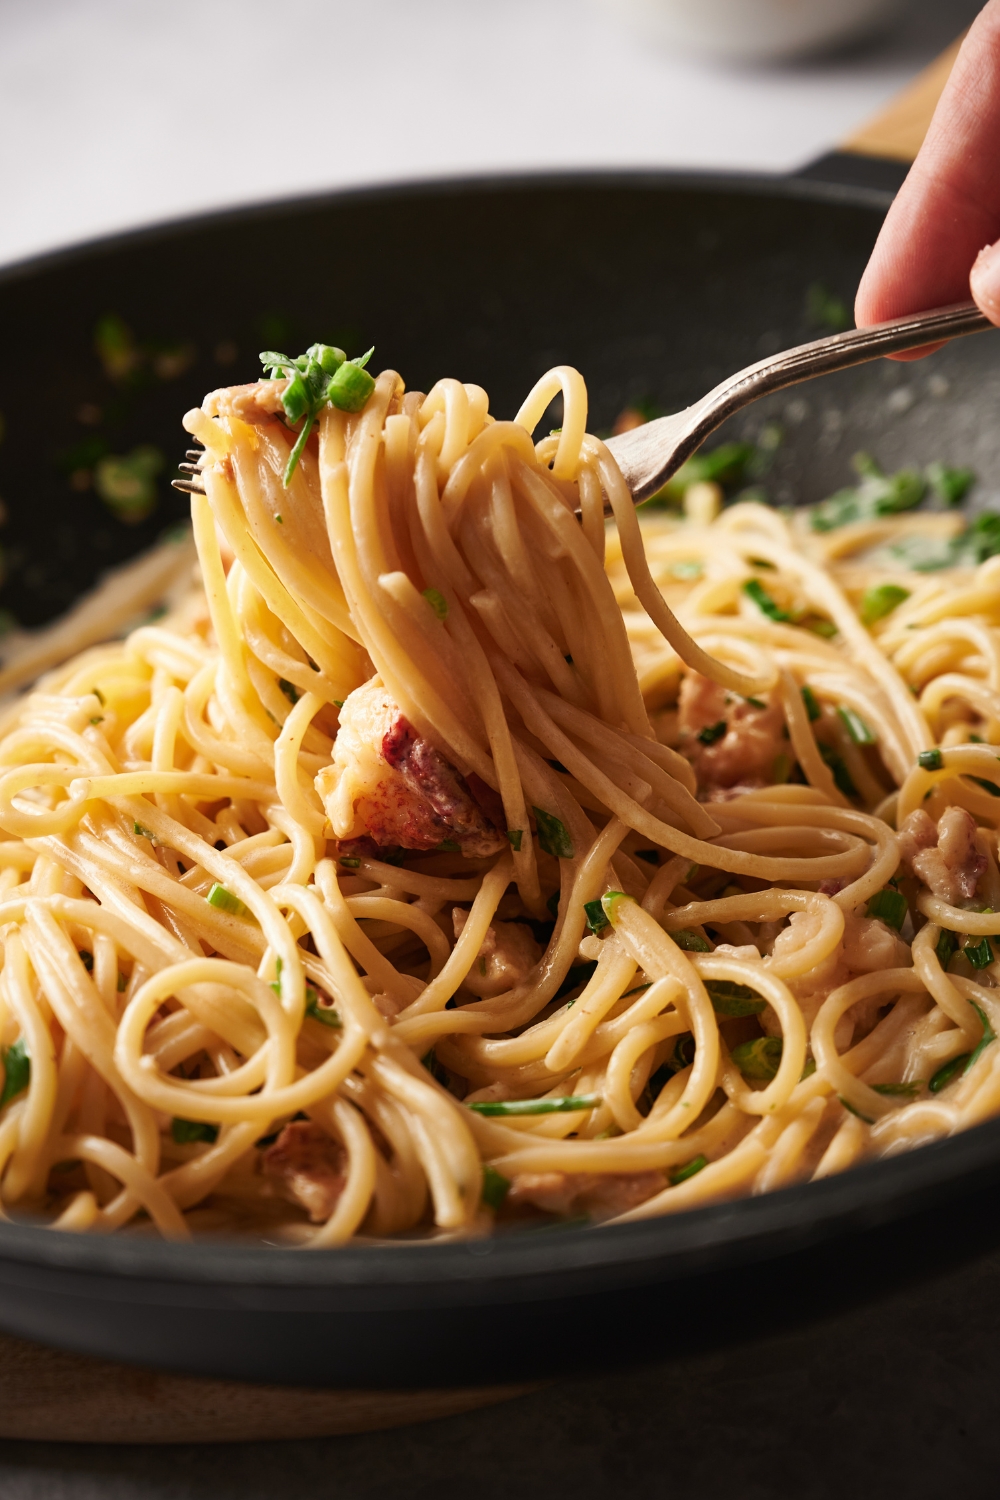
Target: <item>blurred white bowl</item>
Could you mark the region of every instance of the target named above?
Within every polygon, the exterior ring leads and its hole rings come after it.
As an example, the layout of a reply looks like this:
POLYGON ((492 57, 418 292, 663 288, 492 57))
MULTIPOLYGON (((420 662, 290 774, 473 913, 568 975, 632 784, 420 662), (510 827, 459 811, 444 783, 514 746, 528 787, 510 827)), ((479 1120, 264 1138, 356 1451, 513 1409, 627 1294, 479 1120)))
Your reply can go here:
POLYGON ((639 24, 643 30, 665 44, 736 60, 761 61, 795 57, 819 51, 860 38, 903 9, 907 0, 603 0, 604 7, 639 24))

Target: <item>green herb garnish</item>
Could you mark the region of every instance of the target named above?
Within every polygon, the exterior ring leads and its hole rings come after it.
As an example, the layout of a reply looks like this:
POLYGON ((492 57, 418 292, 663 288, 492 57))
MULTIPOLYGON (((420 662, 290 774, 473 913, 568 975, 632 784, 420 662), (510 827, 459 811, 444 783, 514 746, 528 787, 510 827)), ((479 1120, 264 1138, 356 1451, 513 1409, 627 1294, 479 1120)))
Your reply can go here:
POLYGON ((208 903, 217 909, 235 916, 248 916, 248 909, 242 901, 219 882, 214 882, 207 895, 208 903))
POLYGON ((144 825, 134 820, 133 827, 134 836, 145 838, 152 841, 154 838, 154 833, 144 825))
MULTIPOLYGON (((977 969, 984 969, 993 962, 993 952, 988 936, 983 936, 977 944, 967 943, 962 948, 963 953, 973 967, 977 969)), ((970 1001, 978 1011, 979 1007, 970 1001)))
POLYGON ((707 953, 712 951, 711 945, 704 936, 692 930, 684 929, 668 934, 679 948, 685 951, 707 953))
POLYGON ((933 490, 946 505, 953 506, 960 504, 976 480, 976 472, 970 468, 964 467, 953 468, 938 462, 928 464, 925 470, 926 477, 933 490))
POLYGON ((592 901, 584 903, 584 910, 588 927, 593 934, 598 934, 611 924, 604 910, 602 902, 599 898, 592 901))
POLYGON ((574 1112, 593 1109, 600 1105, 602 1099, 597 1093, 577 1096, 570 1095, 559 1098, 498 1101, 475 1101, 468 1106, 471 1110, 485 1116, 500 1117, 515 1117, 574 1112))
POLYGON ((4 1072, 4 1082, 0 1098, 0 1110, 13 1099, 26 1090, 30 1082, 31 1072, 31 1063, 24 1038, 18 1038, 10 1047, 0 1048, 0 1057, 4 1072))
POLYGON ((954 933, 942 929, 935 950, 938 961, 943 970, 947 970, 949 964, 957 949, 957 940, 954 933))
POLYGON ((724 1017, 738 1017, 760 1014, 766 1007, 767 1002, 748 986, 729 981, 705 980, 705 987, 716 1013, 724 1017))
POLYGON ((318 992, 311 984, 306 985, 306 997, 305 1014, 327 1027, 337 1030, 341 1030, 343 1025, 340 1015, 334 1006, 322 1003, 318 992))
POLYGON ((281 691, 289 700, 294 706, 300 699, 301 694, 297 687, 292 683, 285 679, 278 679, 278 686, 281 691))
POLYGON ((857 454, 852 464, 859 475, 859 482, 855 487, 843 489, 813 508, 810 519, 813 530, 825 532, 856 521, 869 521, 915 508, 925 496, 927 487, 925 479, 916 470, 904 469, 890 475, 885 474, 868 454, 857 454))
POLYGON ((742 592, 755 603, 762 613, 774 622, 788 622, 791 618, 788 612, 782 610, 758 579, 749 579, 742 586, 742 592))
POLYGON ((988 1046, 997 1039, 997 1035, 985 1011, 976 1001, 970 1000, 969 1002, 977 1014, 983 1026, 983 1034, 979 1042, 969 1057, 964 1069, 964 1073, 968 1073, 988 1046))
POLYGON ((933 748, 919 752, 918 763, 919 767, 927 771, 937 771, 943 768, 943 757, 940 748, 933 748))
POLYGON ((918 1081, 913 1082, 890 1082, 871 1085, 873 1091, 883 1096, 892 1097, 898 1096, 912 1098, 920 1091, 922 1084, 918 1081))
POLYGON ((963 532, 947 541, 934 538, 915 536, 902 540, 891 548, 892 553, 914 571, 927 572, 958 566, 975 567, 1000 552, 1000 511, 986 510, 979 513, 963 532))
POLYGON ((727 733, 727 721, 723 719, 710 726, 704 727, 697 735, 698 741, 705 746, 709 746, 715 743, 727 733))
POLYGON ((670 1176, 670 1183, 675 1186, 699 1173, 708 1163, 707 1158, 701 1154, 674 1172, 670 1176))
POLYGON ((873 895, 867 903, 866 915, 871 918, 877 918, 896 931, 900 931, 907 915, 908 905, 905 896, 899 891, 889 888, 884 888, 873 895))
POLYGON ((1000 788, 993 782, 985 778, 971 775, 967 778, 975 783, 993 797, 1000 797, 1000 788))
POLYGON ((877 736, 863 718, 854 710, 844 705, 838 705, 837 712, 853 743, 860 746, 872 745, 877 743, 877 736))
POLYGON ((511 1187, 511 1181, 487 1162, 483 1167, 482 1201, 489 1207, 495 1211, 501 1207, 511 1187))
POLYGON ((198 1142, 215 1143, 219 1133, 219 1126, 206 1122, 193 1121, 180 1118, 173 1118, 171 1126, 171 1135, 176 1144, 188 1144, 198 1142))
POLYGON ((439 621, 444 621, 448 616, 448 604, 442 593, 434 588, 428 588, 422 591, 423 596, 430 606, 439 621))
POLYGON ((522 844, 523 830, 519 829, 507 829, 506 836, 514 852, 520 852, 522 844))
POLYGON ((360 858, 352 856, 341 856, 338 861, 341 866, 347 868, 359 868, 361 862, 360 858))
POLYGON ((776 1076, 781 1060, 783 1048, 782 1037, 763 1036, 743 1043, 732 1049, 731 1057, 745 1077, 754 1081, 769 1082, 776 1076))
POLYGON ((94 963, 93 954, 87 950, 79 950, 78 957, 89 974, 93 972, 94 963))
POLYGON ((963 1053, 942 1065, 932 1076, 928 1083, 928 1088, 931 1093, 937 1093, 943 1090, 965 1067, 971 1059, 971 1053, 963 1053))
POLYGON ((843 1095, 838 1095, 839 1101, 846 1110, 864 1122, 870 1125, 875 1123, 873 1119, 865 1114, 843 1095))
POLYGON ((808 684, 801 688, 801 696, 810 722, 816 722, 821 716, 821 709, 813 689, 808 684))
POLYGON ((852 797, 857 796, 857 790, 843 757, 831 747, 822 742, 817 742, 817 747, 824 762, 832 772, 835 785, 845 796, 852 797))
POLYGON ((910 592, 896 584, 883 584, 867 590, 862 598, 859 612, 861 621, 865 626, 869 626, 886 617, 910 596, 910 592))
POLYGON ((305 355, 291 358, 275 351, 263 351, 259 357, 270 379, 288 376, 288 382, 281 398, 286 418, 292 424, 303 422, 284 471, 283 484, 288 486, 318 415, 328 404, 348 412, 358 412, 365 406, 376 384, 365 368, 374 350, 370 348, 365 355, 355 360, 348 360, 341 349, 318 343, 311 345, 305 355))
POLYGON ((532 809, 536 820, 539 844, 542 850, 559 859, 573 859, 575 853, 573 843, 565 826, 559 818, 533 805, 532 809))

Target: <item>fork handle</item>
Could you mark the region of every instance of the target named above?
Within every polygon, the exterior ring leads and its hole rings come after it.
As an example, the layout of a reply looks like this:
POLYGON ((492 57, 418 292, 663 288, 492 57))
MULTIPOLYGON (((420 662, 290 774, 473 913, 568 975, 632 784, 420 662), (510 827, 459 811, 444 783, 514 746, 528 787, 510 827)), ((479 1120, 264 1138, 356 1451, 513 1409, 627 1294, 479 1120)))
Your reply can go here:
POLYGON ((610 441, 636 504, 654 494, 725 420, 760 397, 822 375, 853 367, 880 357, 924 347, 995 327, 971 300, 835 335, 775 354, 731 376, 681 414, 657 420, 610 441))

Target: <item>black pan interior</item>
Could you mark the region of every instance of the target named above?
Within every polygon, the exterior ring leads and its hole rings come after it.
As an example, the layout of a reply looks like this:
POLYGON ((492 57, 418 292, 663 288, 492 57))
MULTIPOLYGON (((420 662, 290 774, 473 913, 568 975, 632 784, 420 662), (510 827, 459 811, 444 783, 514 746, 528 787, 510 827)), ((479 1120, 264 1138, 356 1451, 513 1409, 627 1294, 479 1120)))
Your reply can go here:
MULTIPOLYGON (((250 210, 124 237, 9 270, 0 279, 0 313, 8 354, 0 379, 2 542, 6 571, 0 604, 25 626, 54 618, 107 567, 145 548, 187 508, 167 483, 186 445, 179 418, 209 387, 257 377, 257 350, 276 346, 294 355, 319 338, 357 353, 374 343, 376 367, 392 365, 417 389, 448 373, 486 386, 496 415, 511 416, 536 375, 563 361, 582 370, 591 392, 593 430, 603 431, 630 401, 676 410, 742 364, 825 332, 815 287, 849 305, 889 199, 875 194, 801 183, 646 176, 457 184, 355 194, 250 210), (91 485, 96 458, 151 443, 165 455, 155 511, 137 525, 116 520, 91 485)), ((996 1215, 987 1206, 1000 1179, 1000 1124, 832 1182, 621 1230, 538 1233, 483 1245, 291 1254, 238 1247, 174 1247, 123 1237, 111 1243, 0 1225, 0 1324, 31 1337, 136 1361, 259 1379, 396 1385, 529 1376, 579 1359, 643 1354, 739 1336, 740 1322, 729 1317, 735 1275, 771 1289, 770 1318, 800 1316, 829 1307, 833 1290, 854 1297, 996 1236, 996 1215)), ((848 480, 850 455, 866 448, 888 467, 937 459, 979 470, 979 500, 1000 489, 1000 451, 993 420, 1000 388, 1000 349, 986 336, 951 347, 922 365, 871 365, 780 396, 733 419, 732 434, 752 436, 777 421, 785 434, 766 484, 777 503, 819 499, 848 480)))

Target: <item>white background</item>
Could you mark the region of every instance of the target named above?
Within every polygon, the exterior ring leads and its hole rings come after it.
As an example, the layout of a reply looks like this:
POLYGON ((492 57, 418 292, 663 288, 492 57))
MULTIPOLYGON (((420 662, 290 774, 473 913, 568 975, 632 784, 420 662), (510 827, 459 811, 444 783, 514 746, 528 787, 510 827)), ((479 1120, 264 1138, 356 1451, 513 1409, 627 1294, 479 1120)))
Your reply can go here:
POLYGON ((728 167, 787 171, 823 152, 871 114, 962 28, 977 10, 976 0, 916 0, 907 20, 876 46, 811 64, 743 70, 677 57, 652 46, 594 0, 148 0, 0 0, 0 262, 122 227, 216 206, 322 188, 414 177, 565 166, 728 167))

